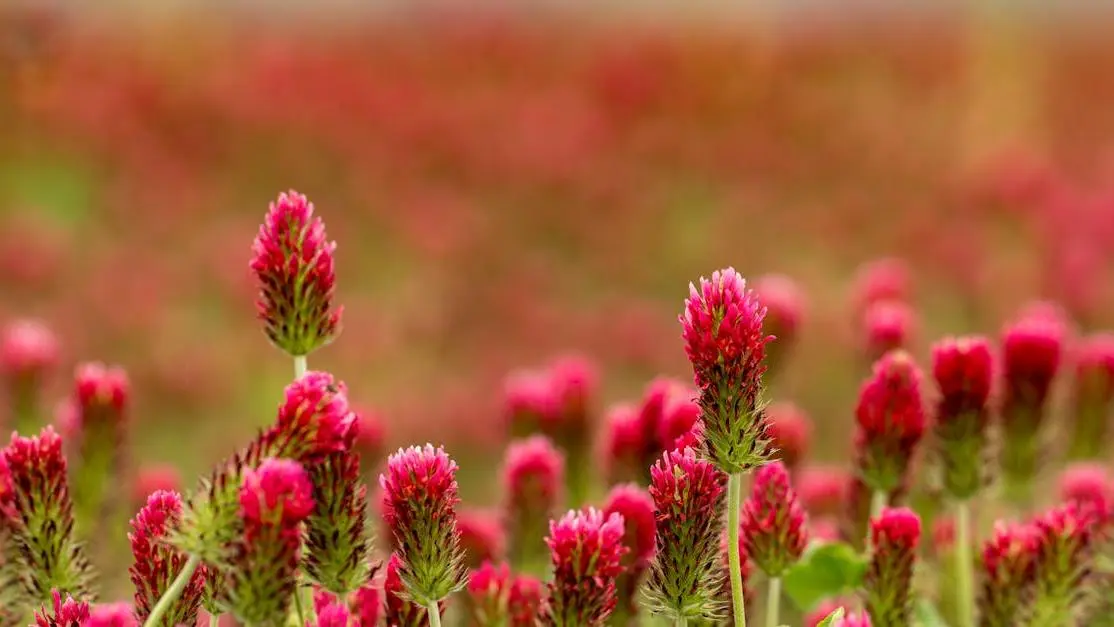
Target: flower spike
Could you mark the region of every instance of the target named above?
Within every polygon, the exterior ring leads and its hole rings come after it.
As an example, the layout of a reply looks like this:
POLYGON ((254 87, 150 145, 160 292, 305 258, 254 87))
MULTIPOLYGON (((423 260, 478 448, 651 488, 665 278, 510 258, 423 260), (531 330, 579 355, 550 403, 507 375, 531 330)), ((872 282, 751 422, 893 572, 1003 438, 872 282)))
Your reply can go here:
POLYGON ((1009 524, 1000 524, 995 529, 993 535, 984 545, 982 556, 982 578, 981 591, 978 601, 979 627, 1011 627, 1022 624, 1035 575, 1036 556, 1039 539, 1035 529, 1029 525, 1009 524))
POLYGON ((0 377, 6 390, 12 414, 15 418, 15 431, 28 431, 38 427, 43 389, 48 377, 59 361, 59 348, 57 339, 51 330, 39 321, 31 320, 18 320, 6 326, 0 335, 0 377))
MULTIPOLYGON (((156 491, 149 496, 145 505, 130 522, 131 531, 128 535, 134 560, 128 572, 135 589, 135 614, 139 620, 146 621, 154 606, 167 590, 187 562, 188 556, 165 542, 166 537, 179 523, 183 505, 180 497, 176 492, 156 491)), ((164 627, 172 627, 182 624, 192 624, 196 622, 207 576, 206 567, 202 566, 195 571, 183 592, 164 615, 160 625, 164 627)))
POLYGON ((35 612, 34 618, 37 627, 84 627, 90 617, 90 612, 88 603, 84 601, 77 601, 67 594, 64 601, 60 592, 56 589, 51 591, 50 595, 52 599, 52 609, 48 610, 45 606, 35 612))
POLYGON ((545 436, 540 435, 513 443, 508 447, 503 471, 505 496, 504 524, 509 534, 511 563, 517 567, 528 571, 538 570, 544 559, 544 547, 540 540, 544 535, 549 521, 555 514, 562 492, 562 479, 565 468, 564 457, 545 436))
POLYGON ((622 546, 623 520, 621 515, 612 514, 606 518, 600 511, 589 508, 583 512, 571 511, 557 521, 552 521, 546 542, 550 549, 554 573, 549 584, 540 622, 544 627, 599 627, 605 623, 616 604, 616 578, 622 570, 621 559, 626 549, 622 546))
POLYGON ((910 459, 926 428, 925 412, 920 390, 921 374, 908 353, 896 351, 886 355, 874 365, 872 376, 861 387, 856 414, 857 427, 855 442, 858 471, 864 483, 874 492, 890 493, 906 481, 910 459))
POLYGON ((67 415, 72 424, 65 425, 65 430, 77 453, 72 474, 72 489, 77 523, 85 528, 93 528, 119 504, 110 502, 123 469, 127 431, 126 415, 129 393, 129 385, 126 373, 119 367, 108 367, 99 363, 86 363, 77 368, 74 389, 67 415))
POLYGON ((646 580, 644 594, 652 612, 676 619, 715 619, 721 612, 720 592, 722 587, 721 542, 723 528, 724 494, 728 478, 709 461, 699 457, 691 448, 680 451, 666 452, 652 470, 652 481, 649 491, 654 502, 656 522, 656 552, 646 580))
POLYGON ((986 450, 989 415, 988 400, 993 379, 993 359, 988 341, 983 337, 947 338, 933 346, 933 374, 940 392, 933 429, 935 453, 943 469, 943 486, 948 495, 960 501, 972 498, 986 482, 986 450))
POLYGON ((778 578, 791 566, 799 560, 808 541, 807 528, 807 517, 790 483, 788 472, 782 463, 775 461, 759 469, 755 476, 751 496, 743 503, 742 532, 747 554, 757 567, 771 578, 778 578))
POLYGON ((762 403, 765 348, 771 338, 763 332, 763 322, 766 311, 752 291, 747 290, 745 280, 732 268, 713 273, 711 280, 701 279, 698 286, 690 284, 690 295, 685 304, 685 312, 680 316, 686 353, 693 368, 709 456, 720 469, 729 474, 736 474, 763 465, 769 457, 767 421, 762 403))
POLYGON ((328 591, 342 597, 358 589, 367 580, 371 542, 368 531, 366 486, 361 482, 360 457, 356 452, 346 451, 328 455, 323 461, 310 467, 309 475, 315 497, 315 507, 306 522, 305 551, 303 563, 305 572, 309 579, 328 591))
POLYGON ((609 494, 603 511, 605 515, 616 513, 623 517, 625 527, 623 543, 627 550, 622 559, 623 569, 617 580, 618 603, 612 621, 620 617, 627 619, 636 616, 638 607, 636 591, 654 555, 656 527, 653 500, 649 493, 635 484, 621 484, 613 488, 609 494))
POLYGON ((866 577, 866 608, 875 627, 904 627, 912 623, 912 582, 917 550, 921 534, 921 523, 919 517, 907 508, 892 509, 884 509, 881 515, 870 522, 872 554, 866 577))

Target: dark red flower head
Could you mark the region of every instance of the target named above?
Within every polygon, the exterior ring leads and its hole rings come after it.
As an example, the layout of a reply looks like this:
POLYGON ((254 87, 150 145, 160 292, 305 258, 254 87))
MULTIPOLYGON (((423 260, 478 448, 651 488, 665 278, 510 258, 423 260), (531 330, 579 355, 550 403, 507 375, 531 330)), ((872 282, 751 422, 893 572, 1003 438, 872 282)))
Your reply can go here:
POLYGON ((553 573, 541 619, 542 624, 548 626, 603 625, 616 605, 616 578, 622 571, 622 557, 626 550, 623 545, 624 523, 622 515, 614 514, 606 517, 599 511, 589 507, 586 511, 570 511, 563 518, 551 522, 546 544, 550 549, 553 573))
POLYGON ((901 484, 907 472, 910 459, 926 428, 926 417, 920 388, 921 374, 910 355, 902 350, 887 354, 875 364, 872 375, 861 387, 856 413, 857 431, 855 441, 860 474, 871 489, 889 492, 901 484))
POLYGON ((287 386, 284 392, 284 399, 278 410, 277 422, 273 430, 276 438, 280 438, 287 444, 282 452, 304 463, 310 463, 320 460, 324 455, 350 450, 354 444, 358 427, 357 417, 349 405, 346 386, 328 373, 309 371, 287 386))
POLYGON ((52 609, 48 610, 45 606, 35 612, 35 622, 38 627, 83 627, 88 622, 90 613, 88 602, 74 600, 68 593, 63 600, 62 594, 55 588, 51 593, 53 601, 52 609))
POLYGON ((886 508, 881 515, 870 520, 871 561, 867 571, 865 587, 867 591, 866 607, 873 623, 877 625, 906 625, 911 623, 912 613, 912 582, 918 546, 921 534, 921 521, 914 512, 906 508, 886 508))
POLYGON ((987 406, 994 374, 994 364, 989 342, 983 337, 945 338, 933 346, 933 372, 940 394, 936 407, 934 429, 936 453, 942 467, 944 490, 954 498, 962 500, 973 497, 985 482, 985 453, 990 414, 987 406))
POLYGON ((768 431, 772 447, 776 448, 779 459, 791 470, 807 457, 811 446, 813 427, 812 421, 801 408, 790 402, 772 403, 767 409, 767 414, 769 422, 768 431))
POLYGON ((846 470, 840 467, 811 465, 803 468, 794 474, 796 490, 806 510, 813 516, 835 515, 844 510, 851 480, 846 470))
POLYGON ((690 295, 680 318, 686 353, 692 366, 699 393, 705 444, 710 457, 724 472, 737 473, 759 466, 766 461, 768 454, 765 414, 760 404, 766 367, 764 363, 766 346, 770 339, 763 329, 765 310, 754 293, 746 289, 745 281, 733 268, 713 273, 711 280, 701 279, 698 286, 690 284, 690 295))
POLYGON ((394 540, 394 545, 401 560, 400 575, 413 599, 422 606, 441 601, 466 584, 466 578, 456 512, 459 496, 456 478, 457 464, 441 449, 428 444, 424 447, 403 448, 388 458, 386 471, 381 476, 383 514, 394 540))
POLYGON ((651 470, 650 495, 654 502, 656 537, 655 556, 646 580, 646 598, 652 610, 676 618, 692 619, 717 616, 719 612, 722 574, 720 559, 724 519, 723 515, 727 476, 708 460, 698 456, 693 449, 667 451, 651 470))
POLYGON ((747 556, 769 577, 779 577, 791 566, 799 560, 808 542, 806 514, 790 484, 789 473, 780 461, 774 461, 760 468, 755 475, 751 495, 743 504, 741 535, 745 543, 747 556))
MULTIPOLYGON (((168 491, 155 491, 148 496, 144 505, 130 522, 131 531, 128 535, 134 560, 128 572, 135 589, 135 614, 140 621, 146 621, 153 608, 188 561, 188 556, 165 541, 169 533, 180 522, 183 506, 179 493, 168 491)), ((206 568, 202 565, 192 576, 183 592, 164 615, 164 625, 194 624, 197 619, 207 575, 206 568)))
POLYGON ((1059 368, 1067 329, 1064 321, 1057 309, 1050 307, 1031 307, 1023 316, 1003 330, 1003 373, 1005 381, 1006 404, 1019 403, 1031 406, 1042 406, 1048 394, 1053 379, 1059 368))
POLYGON ((1114 485, 1111 481, 1109 472, 1103 464, 1095 462, 1080 462, 1071 465, 1064 469, 1059 478, 1059 494, 1062 501, 1076 504, 1079 508, 1093 511, 1098 518, 1103 519, 1111 515, 1111 509, 1114 504, 1114 485))
POLYGON ((272 343, 292 356, 304 356, 333 340, 339 333, 343 308, 334 305, 335 279, 334 261, 335 243, 327 241, 324 224, 320 218, 313 216, 314 208, 305 196, 293 191, 282 194, 272 203, 252 247, 252 258, 249 265, 257 280, 260 291, 256 306, 265 331, 272 343))
POLYGON ((991 537, 984 545, 982 553, 982 585, 978 602, 981 624, 990 627, 1010 627, 1022 622, 1024 606, 1030 594, 1029 587, 1034 580, 1038 543, 1038 536, 1034 527, 1030 525, 1008 524, 998 523, 991 537))
POLYGON ((909 347, 917 333, 918 321, 916 312, 909 304, 899 301, 878 301, 867 307, 863 319, 863 350, 868 359, 872 361, 879 359, 888 352, 909 347))

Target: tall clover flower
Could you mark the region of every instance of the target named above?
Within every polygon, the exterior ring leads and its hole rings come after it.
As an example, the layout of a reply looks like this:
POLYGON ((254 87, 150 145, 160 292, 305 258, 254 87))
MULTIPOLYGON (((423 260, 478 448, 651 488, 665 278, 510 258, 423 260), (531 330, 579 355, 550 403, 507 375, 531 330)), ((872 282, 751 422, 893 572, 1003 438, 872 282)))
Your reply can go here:
POLYGON ((550 367, 550 374, 558 410, 559 421, 547 431, 564 452, 567 463, 564 475, 567 498, 570 504, 579 505, 586 500, 591 480, 591 412, 599 382, 599 375, 595 365, 586 358, 576 355, 567 355, 554 360, 550 367))
POLYGON ((1044 422, 1051 385, 1060 365, 1063 341, 1066 332, 1064 323, 1056 311, 1047 307, 1030 309, 1017 321, 1008 326, 1003 333, 1003 375, 1004 381, 1001 414, 1002 441, 1001 464, 1008 496, 1018 505, 1025 505, 1030 501, 1032 481, 1038 469, 1041 429, 1044 422))
MULTIPOLYGON (((134 560, 128 572, 135 589, 135 614, 140 621, 146 621, 155 605, 163 596, 188 561, 188 556, 164 541, 168 535, 179 523, 183 506, 180 496, 176 492, 156 491, 148 496, 146 503, 130 522, 131 530, 128 535, 134 560)), ((170 603, 158 624, 163 627, 172 627, 183 624, 195 624, 200 606, 207 576, 205 567, 200 567, 189 578, 181 595, 170 603)))
POLYGON ((504 493, 504 525, 508 532, 510 547, 510 559, 514 567, 530 571, 543 569, 545 555, 542 541, 550 519, 555 515, 563 492, 562 486, 565 469, 564 457, 545 436, 537 435, 524 440, 511 443, 507 450, 503 471, 504 493))
POLYGON ((593 507, 583 511, 571 511, 559 520, 552 521, 546 541, 551 553, 553 575, 548 587, 539 623, 546 627, 597 627, 603 625, 616 605, 616 578, 622 571, 621 559, 626 550, 622 543, 624 528, 622 516, 616 513, 606 517, 593 507))
MULTIPOLYGON (((652 611, 678 621, 694 619, 713 619, 719 617, 722 580, 720 549, 723 526, 724 491, 728 480, 725 474, 709 461, 700 457, 691 449, 665 452, 651 471, 652 479, 649 491, 654 503, 656 539, 655 554, 645 582, 645 596, 652 611)), ((734 544, 728 547, 739 545, 736 531, 734 544)))
POLYGON ((871 520, 871 557, 866 576, 866 606, 873 627, 905 627, 911 624, 913 607, 912 598, 912 582, 917 550, 921 534, 921 522, 915 513, 905 508, 887 509, 871 520))
POLYGON ((926 428, 925 410, 920 389, 922 375, 910 355, 901 350, 887 354, 874 365, 872 376, 862 385, 856 410, 857 428, 854 441, 857 470, 862 481, 873 493, 870 515, 875 516, 887 502, 889 494, 905 484, 911 458, 926 428))
POLYGON ((988 403, 993 377, 993 359, 989 342, 982 337, 947 338, 933 346, 933 373, 941 395, 937 401, 933 431, 936 457, 942 467, 942 483, 946 494, 954 500, 956 531, 956 586, 961 626, 973 627, 975 618, 974 584, 972 570, 974 566, 971 544, 970 501, 985 483, 987 431, 990 418, 988 403))
POLYGON ((648 492, 635 484, 621 484, 613 488, 608 495, 603 511, 604 515, 617 514, 622 515, 624 522, 623 546, 627 548, 622 560, 623 572, 617 577, 617 606, 613 616, 613 622, 627 622, 637 614, 638 607, 636 593, 645 573, 651 562, 655 549, 655 523, 654 502, 648 492))
POLYGON ((123 369, 96 363, 86 363, 77 368, 73 392, 67 416, 71 423, 63 426, 77 455, 70 471, 76 518, 79 525, 95 528, 110 513, 115 504, 108 501, 117 491, 115 487, 121 479, 125 461, 127 429, 126 413, 129 397, 129 381, 123 369))
POLYGON ((981 565, 981 591, 978 601, 979 616, 977 624, 981 627, 1012 627, 1024 623, 1026 606, 1032 594, 1039 537, 1035 529, 1028 525, 999 523, 990 539, 984 544, 981 565))
POLYGON ((40 322, 33 320, 18 320, 6 326, 0 335, 0 374, 15 423, 14 427, 16 431, 29 432, 39 427, 43 388, 50 373, 57 365, 59 358, 58 340, 50 329, 40 322))
POLYGON ((249 265, 257 280, 260 292, 257 302, 257 310, 267 336, 273 344, 296 359, 302 358, 334 339, 339 334, 343 307, 334 305, 335 279, 334 260, 335 242, 328 242, 323 221, 313 215, 314 207, 305 196, 292 190, 281 194, 271 203, 252 247, 252 258, 249 265))
POLYGON ((1103 451, 1103 445, 1107 439, 1111 405, 1114 400, 1114 334, 1100 333, 1086 338, 1078 349, 1074 372, 1072 398, 1074 414, 1069 452, 1069 456, 1075 459, 1099 458, 1103 451))
POLYGON ((600 454, 602 458, 601 465, 605 470, 609 484, 614 485, 629 481, 638 481, 642 476, 643 450, 646 449, 642 424, 639 419, 639 414, 635 406, 629 403, 620 403, 611 407, 605 412, 600 454))
POLYGON ((315 501, 313 510, 306 522, 304 569, 307 576, 326 590, 342 597, 358 589, 367 578, 371 541, 368 531, 366 486, 361 482, 360 456, 352 451, 329 453, 321 462, 309 467, 309 477, 313 487, 315 501))
POLYGON ((435 627, 440 625, 439 603, 466 584, 466 573, 457 525, 456 505, 459 501, 456 477, 457 464, 442 450, 428 445, 401 449, 388 459, 386 472, 380 476, 383 498, 384 517, 392 535, 399 559, 398 574, 405 586, 407 598, 428 610, 430 623, 435 627))
POLYGON ((242 535, 235 542, 230 567, 221 574, 226 578, 222 602, 239 622, 252 625, 282 625, 286 622, 290 602, 297 589, 297 575, 302 534, 302 523, 310 514, 314 506, 312 487, 306 472, 298 462, 291 460, 268 458, 255 469, 244 469, 239 496, 242 535))
MULTIPOLYGON (((732 268, 714 272, 710 281, 701 277, 699 287, 690 284, 690 294, 681 317, 686 353, 693 368, 704 431, 704 442, 708 455, 718 468, 729 475, 727 497, 729 545, 738 544, 742 473, 762 465, 770 458, 768 424, 762 403, 765 348, 771 338, 764 333, 763 324, 766 311, 755 294, 747 289, 744 279, 732 268)), ((738 555, 731 550, 730 577, 735 623, 741 627, 745 626, 745 617, 741 567, 738 555)))
POLYGON ((742 535, 748 557, 770 579, 766 610, 770 614, 766 623, 776 625, 780 600, 780 580, 785 571, 799 560, 808 542, 807 529, 807 517, 791 485, 787 470, 779 460, 760 468, 755 476, 751 495, 743 504, 742 535))
POLYGON ((4 569, 14 569, 19 581, 18 604, 26 609, 28 605, 52 600, 52 591, 57 590, 82 599, 89 596, 88 577, 88 562, 83 548, 74 537, 73 507, 67 480, 67 462, 63 454, 61 438, 48 425, 37 437, 22 437, 14 433, 8 446, 0 452, 0 456, 9 473, 11 494, 5 506, 4 517, 9 535, 9 548, 4 569))
POLYGON ((1050 510, 1037 518, 1033 524, 1036 536, 1034 593, 1029 618, 1031 625, 1072 625, 1082 611, 1093 580, 1094 511, 1069 504, 1050 510))

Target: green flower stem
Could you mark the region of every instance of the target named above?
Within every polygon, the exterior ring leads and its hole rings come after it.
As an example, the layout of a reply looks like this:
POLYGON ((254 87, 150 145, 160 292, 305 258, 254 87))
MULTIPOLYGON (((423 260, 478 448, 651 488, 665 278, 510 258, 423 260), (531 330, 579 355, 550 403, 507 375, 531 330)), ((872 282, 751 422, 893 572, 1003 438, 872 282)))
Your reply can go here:
POLYGON ((163 617, 172 605, 180 596, 188 584, 192 576, 201 562, 201 558, 195 555, 191 555, 181 571, 156 604, 145 622, 143 627, 155 627, 161 623, 163 617))
MULTIPOLYGON (((879 516, 888 503, 888 496, 884 491, 876 490, 872 492, 870 508, 870 520, 879 516)), ((871 545, 870 538, 870 525, 868 521, 864 543, 865 550, 869 550, 871 545)))
POLYGON ((210 614, 209 621, 209 627, 219 627, 220 614, 210 614))
POLYGON ((957 590, 959 627, 975 627, 975 605, 973 583, 973 563, 971 541, 971 521, 969 501, 963 500, 956 503, 956 580, 957 590))
POLYGON ((307 372, 307 357, 304 355, 293 357, 294 363, 295 380, 300 378, 307 372))
POLYGON ((441 621, 440 610, 438 602, 435 601, 430 603, 427 607, 429 618, 430 627, 441 627, 441 621))
POLYGON ((766 607, 766 627, 777 627, 779 616, 781 589, 781 581, 780 577, 773 577, 768 580, 768 585, 766 607))
POLYGON ((675 621, 675 627, 687 627, 688 623, 687 618, 683 617, 678 617, 675 621))
POLYGON ((294 598, 294 604, 299 626, 303 627, 307 625, 307 620, 303 600, 302 588, 300 583, 295 587, 294 598))
POLYGON ((746 627, 745 604, 739 548, 740 516, 742 485, 743 473, 734 473, 729 476, 727 489, 728 527, 728 557, 734 619, 736 627, 746 627))

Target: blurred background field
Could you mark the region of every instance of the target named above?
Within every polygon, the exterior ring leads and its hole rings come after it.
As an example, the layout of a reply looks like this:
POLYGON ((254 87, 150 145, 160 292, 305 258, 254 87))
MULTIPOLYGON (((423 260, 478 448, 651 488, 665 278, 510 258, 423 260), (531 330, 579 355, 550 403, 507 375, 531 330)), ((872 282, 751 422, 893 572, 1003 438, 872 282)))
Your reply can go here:
POLYGON ((783 272, 804 286, 809 306, 800 341, 771 396, 797 402, 815 417, 819 459, 843 457, 858 383, 865 371, 850 298, 857 267, 879 257, 898 257, 910 267, 921 325, 913 348, 923 358, 930 341, 946 333, 989 332, 1032 298, 1058 299, 1083 329, 1114 323, 1110 269, 1114 221, 1114 21, 1102 14, 982 13, 962 2, 925 12, 760 14, 762 19, 717 19, 714 11, 675 20, 660 13, 513 9, 432 9, 387 11, 335 19, 170 9, 122 13, 5 5, 0 14, 0 320, 40 317, 59 334, 66 364, 51 383, 57 396, 65 394, 71 364, 93 358, 124 365, 134 385, 135 462, 172 461, 188 477, 205 470, 272 416, 291 371, 289 359, 268 345, 255 319, 247 263, 252 238, 270 200, 289 187, 309 195, 338 245, 338 299, 346 308, 342 338, 309 361, 347 381, 354 402, 383 416, 389 445, 443 441, 466 469, 465 498, 485 501, 504 436, 502 381, 507 372, 574 350, 598 361, 604 386, 597 407, 636 396, 655 374, 690 378, 676 322, 689 281, 728 264, 750 277, 783 272))

